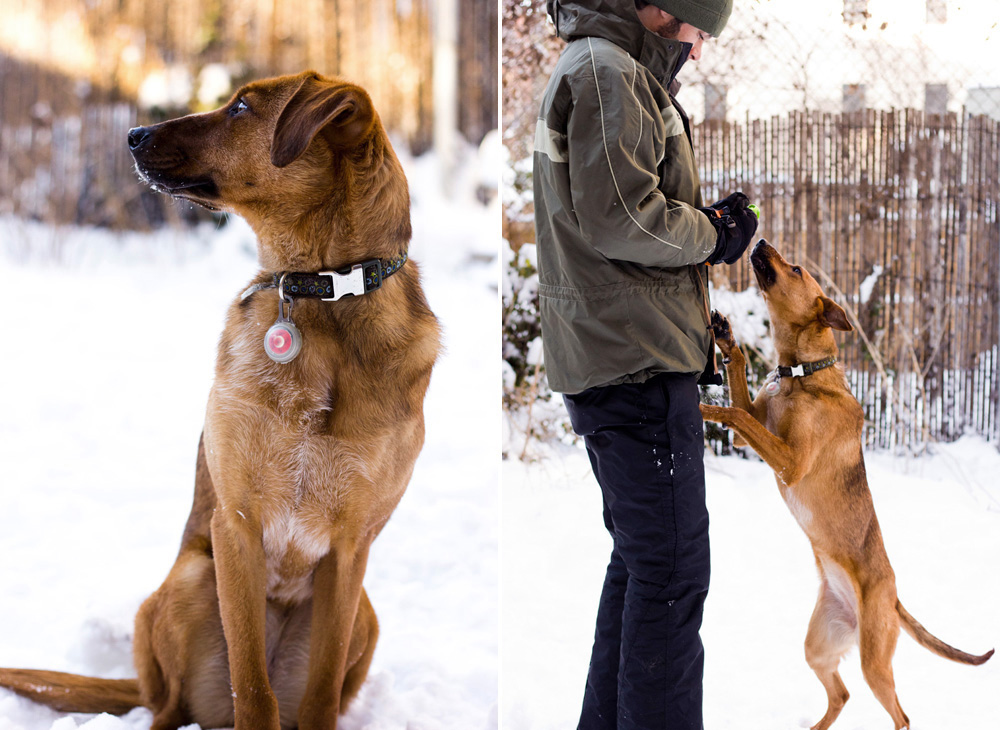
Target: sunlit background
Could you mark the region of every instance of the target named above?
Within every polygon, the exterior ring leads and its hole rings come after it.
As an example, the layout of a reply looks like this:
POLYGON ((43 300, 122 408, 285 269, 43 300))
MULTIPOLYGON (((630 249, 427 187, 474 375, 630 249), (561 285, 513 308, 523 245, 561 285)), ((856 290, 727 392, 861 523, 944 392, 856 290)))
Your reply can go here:
POLYGON ((144 228, 193 214, 189 208, 180 211, 138 185, 127 185, 131 161, 124 138, 129 127, 216 107, 246 80, 311 68, 325 74, 341 75, 366 87, 396 143, 418 155, 433 149, 448 164, 453 164, 462 145, 477 146, 497 123, 497 4, 488 0, 93 0, 0 0, 0 215, 11 214, 54 223, 94 224, 119 228, 144 228))

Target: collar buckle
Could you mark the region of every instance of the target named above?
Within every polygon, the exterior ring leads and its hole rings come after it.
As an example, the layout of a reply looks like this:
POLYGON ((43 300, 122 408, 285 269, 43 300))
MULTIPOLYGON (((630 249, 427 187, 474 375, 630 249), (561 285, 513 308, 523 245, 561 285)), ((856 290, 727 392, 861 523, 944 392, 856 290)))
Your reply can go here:
POLYGON ((790 367, 790 373, 792 377, 803 377, 806 375, 803 363, 790 367))
POLYGON ((321 301, 336 301, 347 295, 359 296, 366 293, 365 285, 364 264, 354 264, 348 273, 344 274, 334 271, 322 271, 317 273, 322 276, 327 276, 331 277, 333 297, 322 297, 321 301))
POLYGON ((318 275, 331 277, 333 297, 321 298, 322 301, 336 301, 347 295, 359 296, 372 292, 381 287, 385 275, 382 261, 377 258, 364 262, 352 265, 348 273, 340 273, 336 271, 320 271, 318 275))

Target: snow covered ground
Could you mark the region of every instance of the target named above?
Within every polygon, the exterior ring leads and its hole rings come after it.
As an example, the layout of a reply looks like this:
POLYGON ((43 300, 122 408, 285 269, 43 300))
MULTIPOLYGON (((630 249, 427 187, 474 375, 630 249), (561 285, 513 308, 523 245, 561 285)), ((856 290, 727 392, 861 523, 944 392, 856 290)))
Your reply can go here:
MULTIPOLYGON (((133 615, 141 601, 160 584, 173 561, 190 504, 195 453, 225 308, 256 270, 252 234, 238 219, 225 228, 117 237, 102 231, 56 229, 0 218, 0 273, 8 303, 8 332, 0 352, 0 465, 0 665, 56 669, 103 676, 133 676, 130 645, 133 615)), ((340 726, 345 730, 486 730, 497 727, 498 583, 498 369, 496 362, 498 207, 484 207, 473 199, 474 169, 454 185, 465 193, 449 198, 438 192, 434 157, 406 160, 414 205, 411 255, 421 266, 428 298, 444 327, 446 351, 435 370, 425 406, 427 439, 407 493, 372 550, 365 584, 382 626, 369 680, 340 726)), ((148 730, 152 716, 141 708, 124 717, 62 716, 0 689, 0 730, 148 730)))
MULTIPOLYGON (((809 543, 781 501, 770 469, 758 461, 710 457, 706 460, 714 574, 702 634, 706 648, 705 727, 709 730, 789 730, 812 726, 826 710, 825 691, 805 662, 802 648, 818 585, 809 543)), ((538 463, 505 462, 502 471, 503 566, 502 571, 502 727, 506 730, 552 730, 576 727, 588 662, 598 597, 611 545, 602 523, 600 494, 583 449, 559 446, 538 463)), ((914 460, 869 453, 866 463, 876 506, 903 605, 930 631, 954 646, 979 654, 1000 645, 1000 480, 1000 454, 977 438, 937 447, 935 456, 914 460)), ((894 662, 898 696, 915 730, 957 730, 996 727, 1000 711, 1000 657, 978 667, 961 666, 934 656, 902 633, 894 662)), ((834 727, 838 730, 891 730, 892 722, 862 679, 856 648, 841 663, 841 673, 852 696, 834 727)))

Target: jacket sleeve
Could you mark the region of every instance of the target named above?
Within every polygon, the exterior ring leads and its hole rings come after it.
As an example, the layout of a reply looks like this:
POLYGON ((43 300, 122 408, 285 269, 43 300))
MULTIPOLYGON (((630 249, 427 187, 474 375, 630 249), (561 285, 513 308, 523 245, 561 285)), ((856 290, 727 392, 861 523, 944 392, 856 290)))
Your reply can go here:
POLYGON ((705 214, 687 203, 666 198, 659 188, 658 157, 664 150, 665 135, 674 130, 667 130, 650 93, 641 80, 642 75, 632 58, 615 59, 615 63, 602 65, 591 54, 592 73, 582 73, 573 84, 573 106, 567 121, 567 141, 570 184, 574 210, 583 238, 606 258, 659 267, 677 267, 704 262, 713 251, 718 233, 705 214))

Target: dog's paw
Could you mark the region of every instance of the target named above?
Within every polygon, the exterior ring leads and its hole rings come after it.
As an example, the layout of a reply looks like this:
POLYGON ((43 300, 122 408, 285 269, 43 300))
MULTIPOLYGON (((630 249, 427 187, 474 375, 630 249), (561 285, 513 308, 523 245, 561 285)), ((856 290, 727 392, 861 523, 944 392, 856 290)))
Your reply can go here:
POLYGON ((711 323, 717 345, 724 355, 728 356, 732 348, 736 345, 728 319, 716 310, 713 310, 711 314, 711 323))

